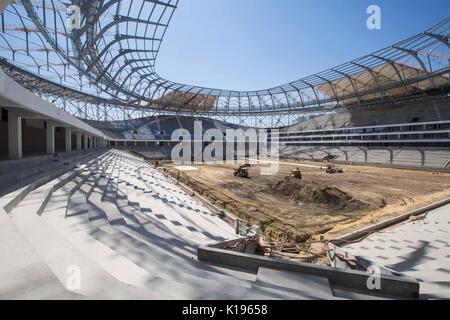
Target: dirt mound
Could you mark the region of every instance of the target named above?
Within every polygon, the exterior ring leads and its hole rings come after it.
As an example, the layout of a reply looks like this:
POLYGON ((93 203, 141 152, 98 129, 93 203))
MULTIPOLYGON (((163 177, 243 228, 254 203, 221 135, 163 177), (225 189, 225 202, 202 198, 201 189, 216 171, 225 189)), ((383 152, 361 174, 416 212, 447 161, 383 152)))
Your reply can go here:
POLYGON ((286 196, 295 201, 301 203, 308 203, 324 205, 331 207, 336 210, 346 210, 350 209, 355 210, 360 210, 372 208, 372 204, 356 199, 352 196, 336 187, 321 184, 314 182, 288 178, 287 178, 273 184, 271 187, 272 191, 278 194, 286 196))

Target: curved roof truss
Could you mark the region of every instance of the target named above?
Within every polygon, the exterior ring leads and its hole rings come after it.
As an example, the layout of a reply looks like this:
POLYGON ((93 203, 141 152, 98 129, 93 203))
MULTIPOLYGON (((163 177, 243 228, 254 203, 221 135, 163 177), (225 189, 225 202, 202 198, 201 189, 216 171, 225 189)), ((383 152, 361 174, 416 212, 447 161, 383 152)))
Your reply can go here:
POLYGON ((85 103, 142 110, 220 114, 258 114, 292 111, 301 112, 355 104, 369 100, 406 95, 449 86, 450 52, 449 42, 450 18, 445 19, 430 29, 384 49, 324 71, 269 89, 254 91, 234 91, 196 86, 173 82, 158 75, 155 66, 160 47, 178 4, 178 0, 73 0, 69 3, 57 0, 21 0, 14 4, 10 4, 1 16, 0 49, 4 68, 32 90, 53 96, 60 95, 79 104, 85 103), (69 4, 78 5, 81 9, 81 28, 69 31, 66 25, 67 15, 66 11, 69 4), (32 77, 43 82, 30 81, 32 77))

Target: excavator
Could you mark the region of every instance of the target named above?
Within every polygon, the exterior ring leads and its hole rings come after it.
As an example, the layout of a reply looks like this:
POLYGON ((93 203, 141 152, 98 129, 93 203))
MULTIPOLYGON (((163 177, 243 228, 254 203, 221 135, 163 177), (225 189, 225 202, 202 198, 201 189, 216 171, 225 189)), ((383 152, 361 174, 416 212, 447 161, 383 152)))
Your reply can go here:
POLYGON ((249 176, 248 169, 248 165, 244 164, 245 165, 242 165, 234 171, 234 176, 244 178, 248 178, 249 176))
POLYGON ((294 178, 297 179, 302 180, 302 174, 300 170, 300 167, 297 167, 294 171, 293 169, 290 175, 290 178, 294 178))

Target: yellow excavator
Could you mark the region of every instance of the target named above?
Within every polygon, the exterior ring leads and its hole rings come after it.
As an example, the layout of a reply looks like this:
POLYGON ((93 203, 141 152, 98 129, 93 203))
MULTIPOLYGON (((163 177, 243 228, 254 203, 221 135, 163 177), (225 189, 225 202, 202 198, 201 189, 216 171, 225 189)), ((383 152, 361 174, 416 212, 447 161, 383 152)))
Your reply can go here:
POLYGON ((297 167, 294 171, 293 169, 290 175, 290 178, 294 178, 297 179, 302 180, 302 172, 300 171, 300 167, 297 167))
POLYGON ((248 170, 248 166, 244 164, 245 165, 242 165, 234 171, 234 176, 244 178, 248 178, 249 176, 248 170))

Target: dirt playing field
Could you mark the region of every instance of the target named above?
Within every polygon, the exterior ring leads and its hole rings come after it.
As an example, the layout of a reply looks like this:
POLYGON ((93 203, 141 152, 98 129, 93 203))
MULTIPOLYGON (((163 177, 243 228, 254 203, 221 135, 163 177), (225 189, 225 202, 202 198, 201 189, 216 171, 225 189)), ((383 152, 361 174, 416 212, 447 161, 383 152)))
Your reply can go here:
POLYGON ((263 233, 281 242, 299 243, 316 239, 321 236, 328 239, 344 234, 367 225, 407 212, 450 196, 450 174, 363 166, 338 165, 345 170, 343 174, 326 174, 322 163, 303 161, 281 160, 278 173, 270 176, 260 175, 260 168, 268 164, 256 163, 249 169, 250 179, 241 178, 233 176, 233 171, 238 165, 232 162, 222 165, 194 165, 177 167, 170 164, 163 165, 163 170, 225 210, 254 224, 260 225, 263 233), (287 177, 298 164, 302 173, 302 180, 287 177))

